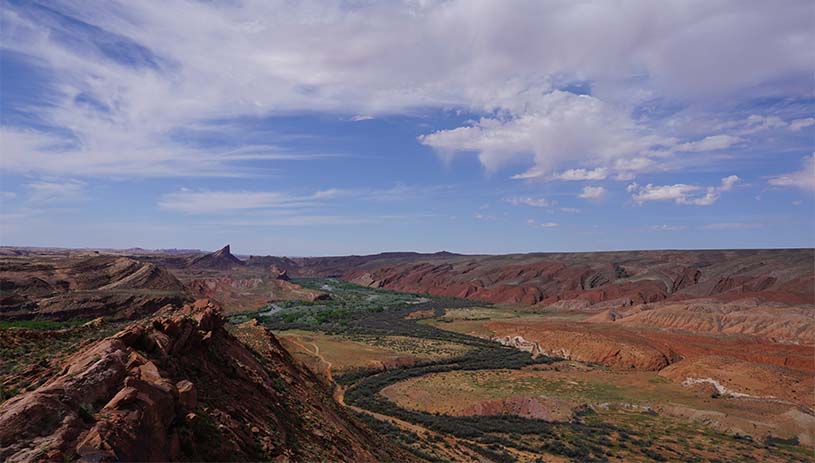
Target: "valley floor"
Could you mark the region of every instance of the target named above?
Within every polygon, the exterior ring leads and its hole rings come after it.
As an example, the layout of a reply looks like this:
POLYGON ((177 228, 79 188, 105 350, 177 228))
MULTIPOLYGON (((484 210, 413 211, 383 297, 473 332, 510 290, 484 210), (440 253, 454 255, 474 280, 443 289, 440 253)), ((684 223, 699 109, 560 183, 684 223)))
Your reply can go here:
POLYGON ((807 346, 783 345, 740 336, 716 337, 669 330, 623 328, 588 322, 586 313, 532 313, 516 308, 482 306, 468 301, 370 289, 335 280, 299 280, 300 285, 331 290, 333 301, 301 306, 295 304, 260 320, 272 327, 298 359, 338 384, 337 396, 370 423, 420 456, 431 461, 471 461, 476 457, 493 461, 700 461, 814 461, 815 416, 811 409, 812 371, 784 366, 784 359, 802 355, 807 346), (761 349, 765 363, 744 355, 744 345, 761 349), (575 339, 595 348, 584 351, 568 344, 575 339), (775 382, 768 385, 761 375, 774 375, 775 382), (726 378, 708 378, 718 372, 726 378), (722 359, 735 359, 722 366, 722 359))

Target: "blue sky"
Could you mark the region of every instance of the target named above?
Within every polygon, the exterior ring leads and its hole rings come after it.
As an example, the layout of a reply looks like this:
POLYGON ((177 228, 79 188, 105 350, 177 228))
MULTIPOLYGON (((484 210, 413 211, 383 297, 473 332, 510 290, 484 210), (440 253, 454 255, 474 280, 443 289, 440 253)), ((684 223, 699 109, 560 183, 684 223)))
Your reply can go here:
POLYGON ((322 255, 404 250, 479 253, 679 248, 804 247, 815 246, 815 100, 812 76, 815 10, 810 2, 610 2, 470 1, 202 2, 173 0, 165 2, 2 2, 0 124, 0 245, 217 249, 228 242, 241 254, 322 255))

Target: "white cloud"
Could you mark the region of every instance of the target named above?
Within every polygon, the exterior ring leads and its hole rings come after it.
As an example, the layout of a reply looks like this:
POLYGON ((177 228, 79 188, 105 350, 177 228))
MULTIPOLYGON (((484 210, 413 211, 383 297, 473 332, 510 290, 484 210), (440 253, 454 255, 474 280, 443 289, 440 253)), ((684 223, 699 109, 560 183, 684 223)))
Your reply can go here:
POLYGON ((688 227, 684 225, 668 225, 662 224, 664 225, 653 225, 649 227, 650 230, 657 231, 677 231, 686 230, 688 227))
POLYGON ((702 152, 726 149, 744 141, 742 138, 724 134, 719 135, 709 136, 701 140, 694 142, 683 143, 675 147, 675 151, 682 152, 702 152))
POLYGON ((772 185, 786 187, 794 187, 806 190, 815 190, 815 153, 812 155, 808 156, 803 159, 803 168, 799 171, 789 173, 773 177, 767 181, 772 185))
POLYGON ((316 191, 310 194, 302 195, 293 195, 287 192, 267 191, 196 191, 184 188, 176 192, 168 193, 161 197, 158 204, 162 209, 193 214, 224 213, 265 209, 296 209, 319 206, 340 198, 352 198, 360 200, 381 202, 402 200, 419 194, 416 189, 403 185, 398 185, 392 188, 383 190, 365 189, 340 189, 334 188, 316 191))
POLYGON ((733 187, 737 183, 741 180, 738 176, 734 175, 729 175, 731 176, 726 177, 721 180, 721 186, 719 187, 719 191, 730 191, 733 187))
POLYGON ((496 217, 492 215, 483 214, 479 213, 474 213, 473 218, 477 220, 496 220, 496 217))
POLYGON ((604 180, 607 175, 607 168, 600 167, 592 170, 580 169, 570 169, 554 175, 553 178, 558 180, 571 181, 596 180, 604 180))
POLYGON ((516 206, 519 205, 523 205, 535 207, 552 207, 557 205, 557 201, 549 200, 545 198, 523 197, 513 197, 506 200, 509 203, 516 206))
MULTIPOLYGON (((429 134, 421 141, 442 151, 475 150, 488 170, 520 157, 532 158, 534 167, 526 176, 539 176, 556 169, 580 165, 605 167, 613 158, 644 158, 648 146, 668 140, 628 116, 633 105, 658 97, 693 102, 767 90, 807 95, 811 74, 813 32, 807 2, 772 3, 727 1, 689 6, 685 1, 604 3, 521 1, 508 8, 500 2, 465 0, 349 4, 343 1, 255 2, 201 2, 186 0, 131 2, 122 0, 105 3, 104 9, 94 2, 53 2, 49 7, 95 27, 77 40, 62 40, 73 31, 42 8, 29 8, 26 3, 4 5, 2 47, 33 63, 52 79, 45 105, 20 108, 56 131, 38 131, 4 146, 2 170, 88 176, 246 175, 247 168, 226 150, 189 146, 176 133, 204 125, 215 134, 234 129, 239 141, 247 129, 230 126, 232 120, 305 112, 330 112, 349 117, 411 112, 418 108, 455 108, 491 115, 474 125, 429 134), (564 96, 551 91, 577 79, 592 83, 592 97, 564 96), (648 76, 634 85, 631 76, 648 76), (117 57, 107 49, 120 46, 117 57)), ((252 159, 276 159, 281 153, 266 152, 252 159)))
POLYGON ((274 208, 302 207, 311 205, 320 198, 320 193, 302 197, 294 197, 286 193, 274 192, 226 191, 182 191, 169 193, 162 196, 159 202, 159 207, 166 210, 195 214, 208 213, 218 213, 244 210, 274 208))
POLYGON ((789 124, 789 129, 793 131, 798 131, 808 127, 815 126, 815 118, 809 117, 811 118, 806 118, 794 120, 789 124))
POLYGON ((580 211, 580 209, 569 207, 563 207, 559 209, 561 212, 570 213, 579 213, 580 211))
POLYGON ((731 190, 736 183, 740 181, 739 177, 732 175, 722 179, 720 186, 703 188, 699 186, 685 184, 663 185, 657 185, 649 184, 645 186, 640 186, 635 183, 630 184, 626 189, 631 195, 635 203, 640 204, 650 201, 674 201, 678 204, 705 206, 711 205, 717 201, 720 196, 720 193, 731 190), (705 192, 701 195, 697 194, 701 191, 705 192))
MULTIPOLYGON (((420 142, 432 147, 448 158, 458 153, 477 153, 479 160, 488 171, 493 171, 511 162, 519 160, 531 160, 534 166, 513 178, 520 179, 546 178, 551 171, 560 165, 578 160, 595 163, 606 163, 618 159, 649 152, 656 145, 674 143, 669 139, 655 135, 646 128, 638 125, 622 112, 595 97, 559 91, 553 91, 530 101, 524 112, 516 116, 493 118, 483 118, 471 125, 448 130, 442 130, 418 137, 420 142)), ((591 171, 573 169, 566 177, 591 176, 599 179, 606 171, 602 167, 591 171)))
POLYGON ((369 115, 356 115, 351 118, 351 121, 357 122, 370 120, 374 119, 374 117, 369 115))
POLYGON ((237 149, 227 149, 215 147, 192 147, 159 140, 148 140, 145 134, 136 131, 118 130, 102 124, 91 123, 80 131, 79 127, 83 122, 80 117, 76 123, 77 132, 70 137, 9 127, 0 127, 0 142, 3 150, 0 159, 0 171, 28 174, 37 173, 55 176, 103 176, 119 178, 138 177, 195 176, 218 177, 239 177, 251 175, 270 174, 274 171, 255 168, 250 169, 240 164, 249 161, 288 161, 322 159, 327 155, 304 155, 285 152, 274 146, 248 146, 237 149))
POLYGON ((18 195, 14 192, 8 191, 0 191, 0 200, 5 201, 10 201, 14 199, 18 195))
POLYGON ((533 227, 540 228, 549 229, 556 228, 560 227, 560 224, 556 222, 550 222, 538 223, 536 220, 532 219, 528 219, 527 222, 528 225, 533 227))
POLYGON ((788 127, 789 124, 777 116, 749 115, 745 122, 745 127, 737 133, 746 135, 755 133, 766 130, 776 129, 788 127))
POLYGON ((580 198, 594 200, 602 199, 606 195, 607 191, 604 187, 598 186, 599 187, 590 186, 586 186, 578 196, 580 198))
POLYGON ((86 183, 74 180, 66 180, 64 181, 37 181, 29 183, 26 186, 29 191, 28 199, 32 202, 41 203, 45 205, 50 204, 70 202, 84 199, 86 183))

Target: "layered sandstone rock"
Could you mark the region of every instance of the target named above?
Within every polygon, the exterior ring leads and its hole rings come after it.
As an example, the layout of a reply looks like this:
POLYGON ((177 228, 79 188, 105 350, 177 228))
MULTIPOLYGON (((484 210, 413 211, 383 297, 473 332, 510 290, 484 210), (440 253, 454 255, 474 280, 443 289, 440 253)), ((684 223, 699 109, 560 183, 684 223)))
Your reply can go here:
POLYGON ((633 251, 629 252, 533 254, 497 256, 425 255, 399 256, 352 256, 345 258, 332 258, 330 266, 322 259, 305 259, 293 261, 297 266, 292 272, 313 275, 334 270, 339 264, 339 259, 346 259, 344 278, 363 285, 415 292, 422 292, 506 304, 550 306, 568 301, 570 306, 597 306, 622 307, 661 301, 713 297, 725 301, 756 297, 768 301, 777 301, 789 304, 806 304, 815 302, 815 277, 811 263, 815 258, 815 250, 791 250, 689 251, 633 251))
POLYGON ((815 306, 799 306, 789 307, 777 304, 763 304, 756 300, 744 300, 737 303, 725 303, 715 300, 697 300, 688 302, 658 304, 651 306, 640 306, 625 310, 610 309, 589 319, 594 322, 607 323, 611 322, 628 326, 645 326, 694 332, 717 334, 760 336, 781 342, 815 345, 815 306))
POLYGON ((50 259, 45 257, 23 258, 8 258, 0 260, 0 287, 3 291, 0 301, 0 318, 13 319, 43 317, 62 319, 89 318, 104 316, 115 318, 134 318, 147 315, 168 304, 180 304, 188 300, 184 285, 169 272, 153 264, 141 262, 125 257, 108 255, 91 257, 50 259))

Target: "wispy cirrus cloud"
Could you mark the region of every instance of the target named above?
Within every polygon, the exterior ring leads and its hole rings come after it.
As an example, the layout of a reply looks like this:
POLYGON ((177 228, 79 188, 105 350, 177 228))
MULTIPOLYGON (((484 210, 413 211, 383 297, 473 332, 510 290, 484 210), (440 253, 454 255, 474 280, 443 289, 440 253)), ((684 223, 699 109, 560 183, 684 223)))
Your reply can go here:
POLYGON ((663 224, 661 225, 653 225, 647 228, 653 231, 681 231, 689 229, 686 225, 669 225, 663 224))
POLYGON ((815 118, 809 117, 810 118, 805 118, 793 120, 789 125, 789 129, 793 131, 799 131, 805 128, 815 126, 815 118))
POLYGON ((298 195, 282 191, 248 191, 196 190, 185 188, 162 195, 158 202, 159 209, 194 214, 216 214, 267 209, 298 209, 325 206, 333 201, 344 200, 379 202, 398 201, 415 198, 429 190, 402 185, 398 185, 387 189, 351 189, 331 188, 298 195))
POLYGON ((287 193, 277 192, 227 191, 202 191, 183 190, 163 195, 158 204, 161 209, 192 214, 219 213, 259 209, 307 207, 317 205, 320 201, 332 197, 331 193, 318 192, 304 196, 293 196, 287 193))
POLYGON ((768 181, 770 185, 784 187, 793 187, 805 190, 815 190, 815 154, 803 158, 802 162, 803 166, 801 170, 781 175, 770 177, 768 181))
POLYGON ((28 198, 28 202, 38 203, 47 205, 78 201, 84 199, 86 194, 86 183, 81 181, 69 179, 69 180, 36 181, 26 184, 29 193, 28 198))
POLYGON ((674 151, 681 152, 702 152, 715 151, 728 148, 745 141, 740 137, 724 134, 717 135, 710 136, 698 141, 688 142, 680 144, 674 147, 674 151))
POLYGON ((528 219, 527 222, 528 225, 535 228, 552 229, 560 227, 560 223, 556 222, 545 222, 541 223, 533 219, 528 219))

